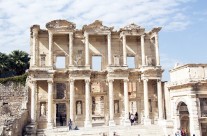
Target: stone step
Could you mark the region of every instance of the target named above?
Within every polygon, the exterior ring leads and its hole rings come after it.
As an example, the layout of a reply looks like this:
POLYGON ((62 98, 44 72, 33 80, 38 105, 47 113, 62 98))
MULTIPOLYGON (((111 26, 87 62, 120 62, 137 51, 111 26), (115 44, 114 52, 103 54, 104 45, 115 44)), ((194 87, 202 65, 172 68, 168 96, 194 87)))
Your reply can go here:
POLYGON ((60 127, 49 130, 38 130, 38 136, 113 136, 114 134, 114 133, 118 136, 164 136, 164 134, 162 128, 156 125, 142 126, 144 125, 138 125, 134 126, 130 126, 128 127, 120 126, 111 127, 105 126, 101 126, 90 128, 80 128, 80 130, 74 130, 70 131, 69 132, 68 127, 60 127))

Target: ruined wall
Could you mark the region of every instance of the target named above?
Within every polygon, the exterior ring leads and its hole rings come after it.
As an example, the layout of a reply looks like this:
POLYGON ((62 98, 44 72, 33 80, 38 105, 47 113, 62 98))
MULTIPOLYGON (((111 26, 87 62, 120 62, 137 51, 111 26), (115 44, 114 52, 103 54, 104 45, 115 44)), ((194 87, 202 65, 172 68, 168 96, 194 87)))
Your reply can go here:
POLYGON ((26 87, 20 84, 10 82, 4 85, 0 84, 0 124, 1 128, 0 135, 13 136, 20 136, 22 135, 24 126, 26 125, 28 120, 27 101, 27 92, 28 94, 26 87))

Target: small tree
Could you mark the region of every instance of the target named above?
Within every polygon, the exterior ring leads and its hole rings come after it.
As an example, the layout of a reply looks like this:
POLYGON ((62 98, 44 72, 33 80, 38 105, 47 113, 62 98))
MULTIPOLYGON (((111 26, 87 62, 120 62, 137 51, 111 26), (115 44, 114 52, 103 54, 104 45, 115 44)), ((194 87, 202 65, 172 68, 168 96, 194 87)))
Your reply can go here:
POLYGON ((12 51, 9 55, 10 61, 10 66, 9 66, 11 70, 15 72, 15 75, 21 75, 25 73, 25 70, 29 68, 29 61, 30 59, 28 53, 27 53, 23 51, 15 50, 16 51, 12 51))

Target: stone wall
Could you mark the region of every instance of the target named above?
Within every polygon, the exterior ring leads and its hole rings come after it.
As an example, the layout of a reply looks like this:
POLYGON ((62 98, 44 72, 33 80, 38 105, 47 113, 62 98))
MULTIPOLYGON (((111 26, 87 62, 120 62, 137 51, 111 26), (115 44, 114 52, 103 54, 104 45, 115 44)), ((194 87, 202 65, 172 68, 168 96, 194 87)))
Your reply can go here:
POLYGON ((4 85, 0 84, 0 127, 1 127, 0 131, 0 135, 7 136, 21 136, 23 133, 23 131, 22 131, 24 127, 27 123, 28 119, 27 100, 28 97, 26 96, 28 95, 27 88, 20 84, 11 82, 4 85))

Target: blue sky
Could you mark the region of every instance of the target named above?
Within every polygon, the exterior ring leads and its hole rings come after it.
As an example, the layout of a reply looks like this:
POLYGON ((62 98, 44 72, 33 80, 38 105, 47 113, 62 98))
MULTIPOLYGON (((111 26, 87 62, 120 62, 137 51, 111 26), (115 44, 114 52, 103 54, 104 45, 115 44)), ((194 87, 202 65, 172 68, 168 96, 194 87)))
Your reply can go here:
POLYGON ((118 0, 114 1, 108 0, 101 1, 93 0, 76 0, 72 1, 68 0, 60 0, 56 1, 46 0, 0 0, 0 52, 7 53, 17 49, 25 51, 29 53, 29 33, 30 27, 34 24, 39 24, 44 29, 47 22, 56 19, 64 19, 76 23, 77 28, 81 28, 83 24, 89 24, 98 19, 103 21, 103 24, 109 26, 113 26, 118 29, 131 23, 135 23, 140 26, 145 27, 147 31, 155 27, 160 26, 164 28, 160 32, 159 39, 159 43, 161 60, 161 64, 165 71, 163 78, 163 80, 168 80, 169 78, 168 70, 172 68, 177 63, 183 64, 190 63, 206 63, 207 53, 207 1, 205 0, 118 0))

